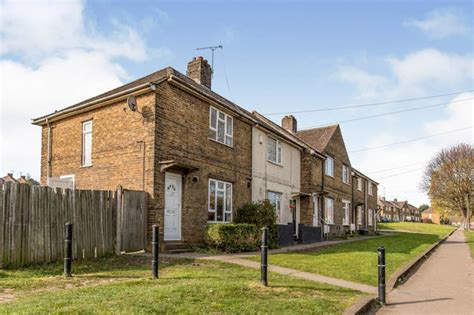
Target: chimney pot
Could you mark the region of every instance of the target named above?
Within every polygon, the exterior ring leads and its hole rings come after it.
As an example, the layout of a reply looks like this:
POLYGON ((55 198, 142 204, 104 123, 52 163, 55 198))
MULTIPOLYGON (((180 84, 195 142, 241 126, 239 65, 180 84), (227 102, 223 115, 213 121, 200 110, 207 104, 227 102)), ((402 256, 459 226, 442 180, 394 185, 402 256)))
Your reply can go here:
POLYGON ((296 133, 297 131, 297 122, 296 118, 292 115, 287 115, 282 118, 282 128, 292 133, 296 133))
POLYGON ((201 56, 192 58, 194 59, 188 63, 187 70, 187 76, 194 80, 196 82, 207 87, 207 88, 211 89, 212 71, 211 67, 206 59, 201 56))

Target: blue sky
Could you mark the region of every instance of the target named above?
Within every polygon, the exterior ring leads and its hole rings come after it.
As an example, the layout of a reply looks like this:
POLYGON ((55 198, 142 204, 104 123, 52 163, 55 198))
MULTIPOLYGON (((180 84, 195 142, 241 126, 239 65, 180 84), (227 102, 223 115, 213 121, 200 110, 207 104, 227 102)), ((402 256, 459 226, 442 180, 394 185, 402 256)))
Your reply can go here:
MULTIPOLYGON (((29 173, 39 177, 40 129, 29 124, 29 119, 66 106, 169 65, 185 73, 187 61, 199 53, 210 59, 209 52, 196 52, 197 47, 222 44, 225 50, 216 52, 213 90, 247 108, 264 113, 283 112, 394 100, 463 91, 474 90, 473 75, 473 4, 469 1, 302 1, 295 2, 271 1, 249 2, 237 1, 228 3, 188 1, 159 2, 153 1, 76 1, 22 2, 0 1, 1 44, 0 48, 1 92, 1 172, 29 173), (31 153, 24 157, 24 148, 21 144, 27 143, 31 153)), ((430 104, 455 102, 445 106, 341 124, 347 147, 352 150, 401 141, 448 131, 472 125, 472 100, 461 101, 474 97, 471 92, 447 97, 353 110, 296 114, 300 129, 333 122, 430 104)), ((473 129, 403 145, 351 154, 352 165, 376 179, 380 179, 380 192, 389 198, 410 199, 415 205, 428 200, 417 188, 424 162, 442 147, 463 141, 472 143, 473 129), (391 171, 378 171, 399 167, 391 171)), ((278 122, 282 115, 269 116, 278 122)))

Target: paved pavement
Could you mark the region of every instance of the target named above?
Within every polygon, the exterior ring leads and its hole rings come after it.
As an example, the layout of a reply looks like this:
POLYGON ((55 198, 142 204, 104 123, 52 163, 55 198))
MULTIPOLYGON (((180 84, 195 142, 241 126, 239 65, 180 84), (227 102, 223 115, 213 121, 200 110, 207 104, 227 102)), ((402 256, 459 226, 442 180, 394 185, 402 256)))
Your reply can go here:
POLYGON ((387 306, 381 308, 377 314, 474 314, 474 264, 462 230, 458 230, 453 234, 443 243, 439 247, 421 266, 417 272, 405 283, 387 295, 387 306))
MULTIPOLYGON (((341 287, 355 290, 372 294, 374 294, 377 292, 377 288, 373 286, 352 282, 340 279, 334 278, 312 273, 304 272, 293 269, 277 266, 269 264, 268 269, 269 272, 277 273, 311 281, 334 285, 341 287)), ((252 261, 240 258, 233 256, 226 255, 224 256, 217 256, 201 258, 207 260, 215 260, 239 265, 251 268, 258 269, 261 267, 260 262, 252 261)))

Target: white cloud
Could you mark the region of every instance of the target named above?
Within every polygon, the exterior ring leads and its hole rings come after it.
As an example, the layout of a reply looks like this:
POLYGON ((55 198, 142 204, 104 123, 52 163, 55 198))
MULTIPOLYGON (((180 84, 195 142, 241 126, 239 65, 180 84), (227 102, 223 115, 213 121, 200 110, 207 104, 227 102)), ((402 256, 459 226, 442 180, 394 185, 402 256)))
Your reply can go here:
POLYGON ((468 36, 472 31, 472 26, 463 13, 457 10, 449 8, 447 9, 439 9, 429 12, 424 19, 413 19, 405 21, 403 24, 408 27, 415 27, 433 39, 440 39, 452 36, 468 36))
MULTIPOLYGON (((358 168, 363 170, 366 174, 379 182, 379 196, 385 196, 390 199, 408 200, 416 206, 429 202, 427 195, 420 191, 419 186, 424 167, 430 158, 443 147, 450 146, 460 143, 473 143, 473 129, 471 129, 404 144, 381 148, 351 155, 351 159, 358 168), (391 169, 399 166, 404 166, 397 169, 391 169), (378 171, 388 169, 384 172, 378 172, 378 171)), ((430 122, 426 122, 421 129, 425 131, 426 136, 471 126, 474 120, 473 114, 474 100, 460 102, 458 101, 474 97, 474 93, 463 93, 453 98, 446 108, 446 114, 445 118, 430 122)), ((388 131, 382 131, 369 140, 367 147, 377 146, 411 139, 413 135, 402 136, 388 131)))
POLYGON ((383 99, 406 97, 412 97, 418 95, 426 95, 429 90, 438 89, 436 90, 446 91, 458 89, 458 86, 472 82, 474 79, 474 58, 468 55, 462 55, 451 53, 447 53, 431 48, 427 48, 406 55, 398 58, 392 57, 388 57, 383 60, 388 71, 385 75, 370 73, 369 71, 351 66, 340 66, 336 72, 335 77, 343 82, 352 84, 357 90, 360 98, 385 98, 383 99))
POLYGON ((142 61, 148 58, 150 54, 156 57, 168 56, 172 53, 165 47, 149 48, 136 29, 128 25, 114 21, 109 23, 107 32, 99 31, 92 27, 93 21, 88 20, 84 14, 84 1, 36 1, 20 2, 8 1, 0 2, 0 39, 2 43, 0 50, 0 93, 0 174, 13 170, 17 172, 29 172, 37 178, 39 174, 40 152, 40 127, 32 126, 30 119, 43 115, 106 91, 120 85, 130 78, 118 60, 142 61))

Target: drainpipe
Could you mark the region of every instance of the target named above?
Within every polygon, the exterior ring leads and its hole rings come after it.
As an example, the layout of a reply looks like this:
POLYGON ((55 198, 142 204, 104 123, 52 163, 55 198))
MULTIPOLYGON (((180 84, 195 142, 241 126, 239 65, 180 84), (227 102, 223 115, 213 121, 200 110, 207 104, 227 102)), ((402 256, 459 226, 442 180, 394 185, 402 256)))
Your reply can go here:
MULTIPOLYGON (((325 221, 324 222, 323 218, 324 204, 325 206, 324 200, 324 196, 325 195, 321 194, 320 203, 321 207, 319 212, 318 214, 319 218, 318 218, 321 223, 322 223, 321 234, 322 234, 321 238, 323 241, 324 237, 324 233, 325 221)), ((325 173, 324 175, 324 160, 322 160, 321 165, 321 173, 322 177, 321 182, 321 193, 324 193, 325 173)), ((327 238, 328 240, 329 238, 329 233, 327 238)))
POLYGON ((49 185, 49 179, 51 175, 51 132, 51 126, 48 118, 46 118, 46 122, 48 130, 47 137, 47 170, 46 174, 47 178, 47 185, 49 185))

